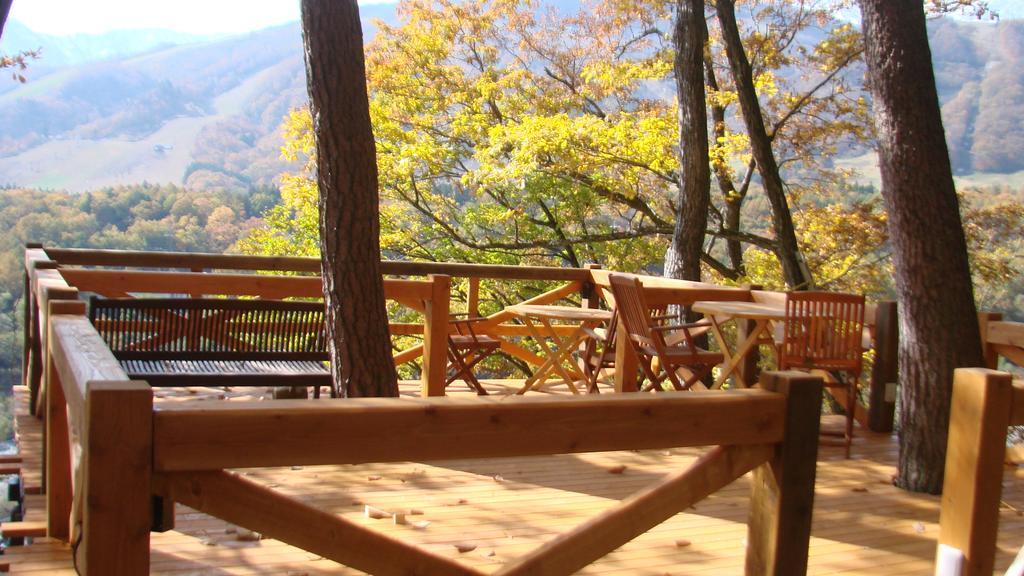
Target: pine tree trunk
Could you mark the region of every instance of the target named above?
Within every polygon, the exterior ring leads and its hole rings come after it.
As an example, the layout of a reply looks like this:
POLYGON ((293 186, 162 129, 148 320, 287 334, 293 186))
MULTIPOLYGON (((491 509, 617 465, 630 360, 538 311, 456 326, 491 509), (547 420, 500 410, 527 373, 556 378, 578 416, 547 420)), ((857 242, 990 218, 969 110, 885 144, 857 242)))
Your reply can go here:
POLYGON ((397 377, 391 354, 391 347, 380 266, 378 187, 375 147, 369 113, 362 34, 356 0, 302 0, 302 20, 308 88, 315 135, 318 176, 322 268, 327 319, 327 332, 336 392, 346 396, 398 396, 397 377))
MULTIPOLYGON (((740 232, 742 206, 746 193, 746 186, 742 193, 737 189, 728 168, 722 164, 717 162, 712 166, 719 189, 725 202, 726 212, 723 225, 725 230, 734 234, 740 232)), ((739 276, 744 276, 746 272, 741 241, 733 235, 726 239, 726 248, 732 270, 739 276)), ((713 134, 716 139, 724 139, 726 135, 726 110, 724 105, 716 102, 710 105, 713 134)), ((706 84, 711 91, 720 92, 710 46, 705 44, 704 63, 706 84)), ((703 24, 706 36, 707 32, 706 20, 703 24)))
POLYGON ((0 38, 2 38, 5 26, 13 0, 0 0, 0 38))
POLYGON ((672 241, 665 261, 665 276, 696 281, 701 279, 701 262, 710 198, 710 170, 704 78, 704 45, 706 35, 702 0, 678 0, 677 4, 674 36, 676 48, 674 67, 679 105, 678 113, 681 172, 678 199, 678 210, 672 241))
POLYGON ((739 102, 752 150, 772 212, 773 225, 777 244, 777 256, 782 267, 784 279, 789 287, 802 290, 812 287, 812 282, 800 255, 791 214, 778 167, 765 126, 753 79, 752 70, 743 47, 736 20, 734 2, 730 0, 716 0, 716 7, 728 58, 735 83, 739 102))
POLYGON ((874 117, 878 135, 882 190, 888 214, 899 305, 900 448, 898 485, 904 489, 935 494, 941 493, 946 448, 953 372, 956 367, 982 366, 982 353, 965 240, 942 123, 926 29, 925 14, 920 0, 861 0, 868 74, 874 97, 874 117))

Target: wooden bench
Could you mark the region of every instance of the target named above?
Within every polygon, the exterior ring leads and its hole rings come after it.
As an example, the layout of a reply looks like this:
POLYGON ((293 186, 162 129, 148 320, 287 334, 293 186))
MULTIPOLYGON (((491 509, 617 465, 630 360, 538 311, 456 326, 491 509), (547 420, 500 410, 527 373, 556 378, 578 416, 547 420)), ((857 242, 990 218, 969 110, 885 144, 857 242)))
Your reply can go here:
POLYGON ((94 298, 90 300, 89 318, 131 379, 145 380, 153 387, 197 386, 314 387, 314 397, 319 397, 321 386, 331 387, 331 375, 328 368, 323 303, 252 299, 126 298, 94 298))

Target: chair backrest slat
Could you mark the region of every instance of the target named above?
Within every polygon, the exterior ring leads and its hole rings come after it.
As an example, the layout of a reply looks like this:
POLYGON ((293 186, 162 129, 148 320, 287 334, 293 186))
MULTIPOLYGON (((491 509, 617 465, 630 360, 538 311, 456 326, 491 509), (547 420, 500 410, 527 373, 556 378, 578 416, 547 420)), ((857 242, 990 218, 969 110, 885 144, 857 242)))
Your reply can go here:
POLYGON ((806 292, 791 292, 787 294, 784 339, 779 368, 785 369, 794 367, 845 370, 860 374, 862 362, 862 338, 864 319, 865 301, 862 295, 810 291, 806 292))
POLYGON ((655 345, 655 339, 650 326, 650 315, 640 282, 635 277, 613 274, 608 277, 616 305, 616 309, 630 339, 639 344, 649 346, 655 345))

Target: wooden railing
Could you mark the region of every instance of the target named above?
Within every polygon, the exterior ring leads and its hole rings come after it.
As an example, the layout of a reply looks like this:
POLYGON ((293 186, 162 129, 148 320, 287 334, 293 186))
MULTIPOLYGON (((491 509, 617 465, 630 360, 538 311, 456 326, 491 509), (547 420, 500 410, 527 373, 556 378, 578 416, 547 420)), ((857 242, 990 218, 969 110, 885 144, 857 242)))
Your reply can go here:
MULTIPOLYGON (((255 256, 213 254, 46 248, 36 245, 26 251, 26 285, 33 294, 41 290, 83 290, 114 296, 151 292, 199 295, 230 294, 272 298, 321 296, 320 261, 315 258, 255 256), (271 274, 252 275, 255 270, 271 274)), ((481 280, 540 280, 557 283, 553 288, 526 301, 535 304, 548 304, 567 298, 579 298, 583 306, 596 307, 605 295, 609 272, 593 265, 579 268, 384 261, 381 268, 386 276, 412 277, 430 275, 469 279, 465 308, 477 315, 481 280)), ((891 431, 895 412, 897 331, 895 303, 885 302, 870 306, 866 323, 872 337, 867 344, 875 349, 868 407, 858 407, 857 417, 862 425, 876 431, 891 431)), ((783 293, 640 275, 649 301, 656 305, 685 305, 698 300, 734 300, 776 302, 785 297, 783 293)), ((525 326, 509 322, 513 316, 501 309, 476 327, 501 341, 502 352, 536 367, 544 360, 517 340, 527 335, 525 326)), ((437 358, 424 358, 425 395, 443 395, 443 383, 437 383, 445 366, 440 324, 435 320, 429 328, 423 323, 391 323, 391 335, 418 335, 433 332, 433 352, 437 358)), ((387 297, 423 313, 428 302, 417 290, 416 281, 388 279, 384 282, 387 297)), ((629 347, 618 347, 615 388, 619 391, 636 390, 636 364, 629 347)), ((35 394, 40 382, 39 334, 26 332, 26 382, 35 394)), ((757 353, 749 355, 734 377, 734 386, 750 386, 757 381, 757 353)), ((26 299, 26 318, 33 318, 36 333, 44 325, 45 305, 39 314, 37 298, 26 299)), ((396 365, 423 358, 424 345, 415 345, 395 353, 396 365)), ((440 299, 447 291, 439 285, 434 290, 433 317, 444 307, 440 299)))
POLYGON ((358 569, 380 574, 479 574, 476 570, 283 495, 227 470, 231 468, 479 458, 692 446, 715 446, 686 470, 677 472, 506 566, 500 574, 568 574, 578 570, 754 469, 746 565, 747 574, 799 574, 805 572, 811 519, 822 380, 799 372, 762 374, 760 390, 663 395, 610 395, 579 398, 363 399, 336 401, 302 401, 155 404, 148 384, 129 381, 86 317, 81 301, 51 300, 48 304, 49 333, 46 341, 47 471, 48 535, 76 543, 76 565, 83 575, 141 574, 149 569, 149 532, 154 523, 153 496, 178 502, 358 569))
MULTIPOLYGON (((74 291, 91 292, 109 297, 123 297, 148 293, 179 293, 195 297, 222 295, 274 298, 314 298, 323 296, 321 278, 309 274, 319 272, 319 259, 309 258, 46 248, 34 244, 26 250, 26 294, 54 288, 47 283, 56 283, 65 291, 56 295, 74 297, 74 291), (254 271, 271 273, 253 275, 254 271)), ((422 359, 423 395, 443 395, 447 361, 446 352, 451 277, 469 278, 468 308, 475 313, 479 300, 479 282, 481 278, 551 281, 562 284, 529 300, 532 304, 544 304, 590 290, 589 271, 585 269, 521 266, 502 266, 452 263, 385 262, 381 265, 386 276, 427 276, 427 280, 384 278, 385 297, 423 314, 423 323, 391 323, 392 335, 423 335, 423 342, 397 352, 394 357, 396 365, 422 359)), ((45 326, 45 306, 41 307, 39 298, 26 299, 26 318, 32 318, 33 331, 25 331, 25 380, 33 395, 32 409, 38 405, 41 377, 40 326, 45 326)), ((529 349, 509 338, 526 336, 525 326, 507 323, 511 316, 500 310, 477 327, 502 340, 502 351, 534 366, 544 362, 529 349)))
POLYGON ((1013 381, 1011 374, 987 369, 959 369, 955 372, 940 519, 939 545, 936 566, 936 576, 988 576, 992 574, 998 529, 1007 427, 1024 424, 1024 381, 1013 381))

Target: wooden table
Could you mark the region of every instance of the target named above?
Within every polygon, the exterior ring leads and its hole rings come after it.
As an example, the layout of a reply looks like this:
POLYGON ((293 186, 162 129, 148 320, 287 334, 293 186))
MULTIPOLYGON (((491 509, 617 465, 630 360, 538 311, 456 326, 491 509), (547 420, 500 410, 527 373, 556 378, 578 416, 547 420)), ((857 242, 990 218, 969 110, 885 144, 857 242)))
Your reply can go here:
POLYGON ((692 306, 692 310, 703 314, 711 320, 711 328, 725 358, 725 364, 714 384, 714 388, 719 388, 741 363, 746 355, 756 348, 759 342, 769 332, 772 322, 782 322, 785 318, 785 307, 780 305, 733 301, 728 302, 712 301, 697 301, 692 306), (721 330, 721 325, 726 322, 740 319, 754 321, 754 328, 748 331, 746 339, 731 349, 721 330))
POLYGON ((523 321, 529 333, 538 343, 546 355, 544 362, 517 393, 523 394, 544 384, 552 373, 556 373, 566 384, 573 394, 580 394, 575 382, 586 381, 585 376, 574 362, 565 362, 571 359, 571 354, 587 337, 585 330, 610 320, 611 312, 605 310, 565 306, 518 304, 505 309, 523 321), (573 325, 576 329, 567 335, 560 336, 554 327, 554 323, 561 325, 573 325))

